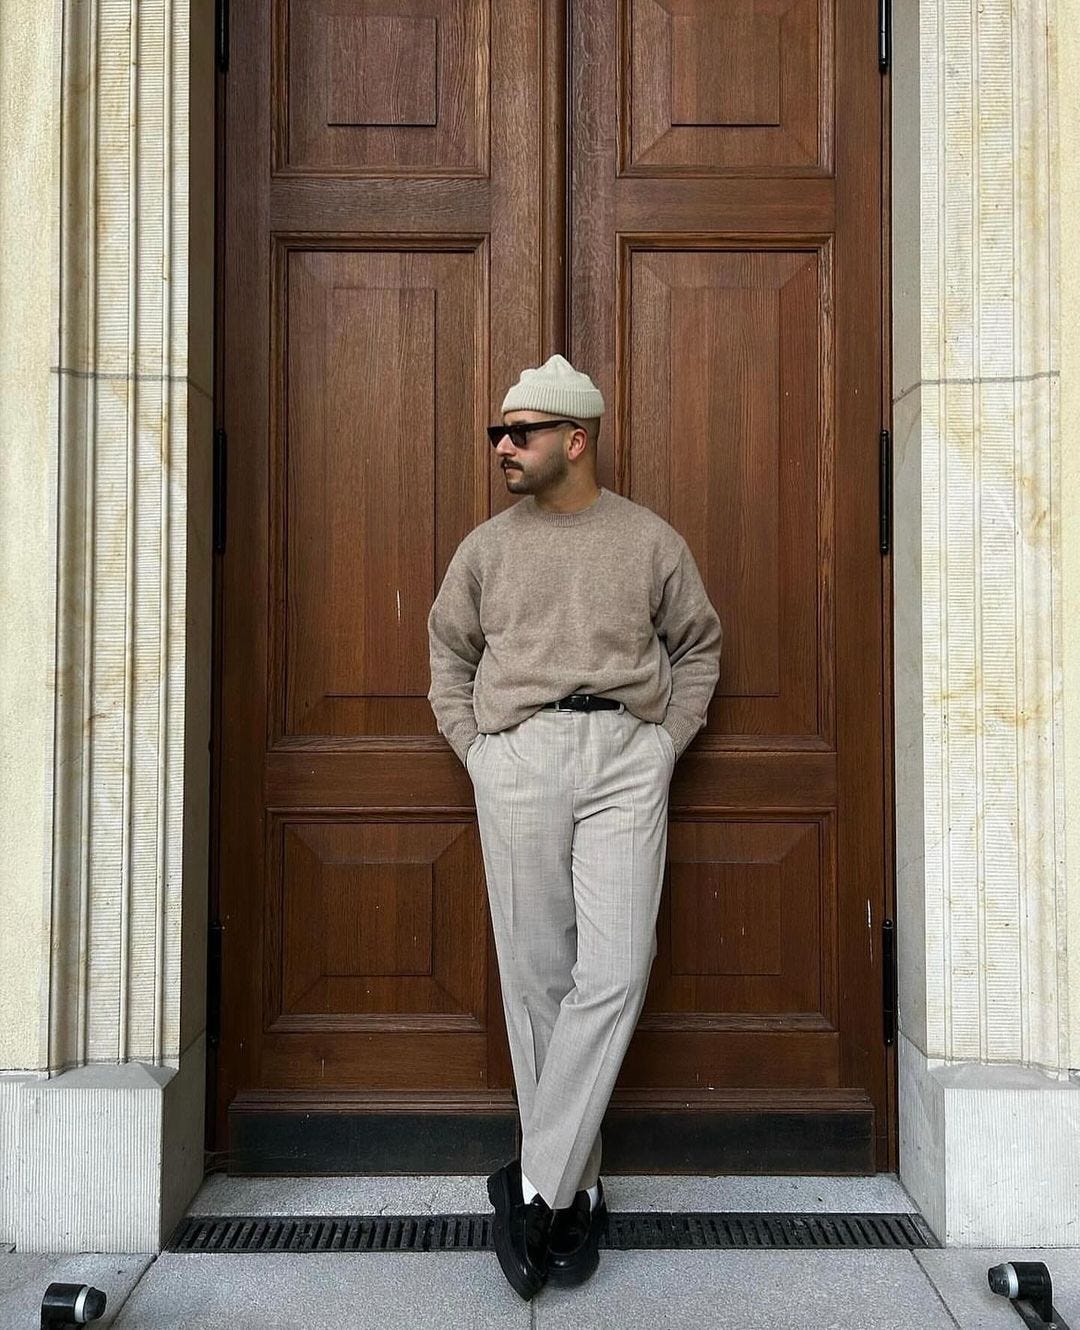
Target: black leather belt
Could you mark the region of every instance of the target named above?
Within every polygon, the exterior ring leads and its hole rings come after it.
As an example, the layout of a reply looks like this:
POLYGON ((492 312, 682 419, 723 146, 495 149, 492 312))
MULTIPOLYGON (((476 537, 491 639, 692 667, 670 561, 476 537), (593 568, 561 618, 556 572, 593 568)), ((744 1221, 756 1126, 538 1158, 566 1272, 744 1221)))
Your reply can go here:
POLYGON ((562 699, 544 704, 544 709, 583 711, 618 709, 622 704, 614 699, 588 694, 572 694, 562 699))

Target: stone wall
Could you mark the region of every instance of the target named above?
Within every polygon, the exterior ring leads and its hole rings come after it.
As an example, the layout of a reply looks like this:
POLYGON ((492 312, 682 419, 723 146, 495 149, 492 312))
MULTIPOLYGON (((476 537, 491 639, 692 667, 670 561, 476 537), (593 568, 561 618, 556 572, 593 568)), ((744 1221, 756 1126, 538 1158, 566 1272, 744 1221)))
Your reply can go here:
POLYGON ((1070 1080, 1069 905, 1078 895, 1066 876, 1064 630, 1078 587, 1063 582, 1059 335, 1060 278, 1055 13, 1046 0, 1014 5, 1006 0, 897 6, 897 68, 894 80, 894 415, 896 446, 896 676, 898 921, 901 944, 901 1175, 940 1236, 953 1243, 1062 1242, 1080 1194, 1080 1089, 1070 1080))
MULTIPOLYGON (((1057 145, 1051 144, 1056 159, 1058 227, 1053 242, 1058 273, 1057 298, 1059 314, 1059 419, 1061 495, 1063 669, 1065 708, 1065 737, 1066 857, 1069 884, 1067 921, 1069 1013, 1068 1065, 1075 1079, 1080 1070, 1080 251, 1072 240, 1080 210, 1080 101, 1066 76, 1059 80, 1057 94, 1057 145)), ((1076 70, 1080 58, 1080 10, 1068 0, 1060 0, 1052 38, 1056 37, 1057 68, 1064 71, 1076 70)))
POLYGON ((48 6, 28 0, 9 0, 0 7, 0 255, 0 534, 0 1010, 0 1068, 35 1073, 47 1067, 46 1005, 42 982, 49 942, 49 865, 51 857, 53 704, 51 683, 54 628, 55 498, 54 449, 50 447, 54 380, 48 369, 55 361, 54 308, 56 253, 48 225, 53 214, 58 138, 54 100, 55 16, 48 6))
POLYGON ((7 0, 0 35, 28 102, 3 121, 4 272, 26 270, 30 299, 2 323, 0 358, 19 362, 0 409, 16 419, 21 449, 3 513, 5 586, 22 588, 4 619, 19 692, 5 697, 3 945, 11 950, 0 984, 5 1036, 1 1064, 23 1074, 0 1081, 0 1133, 6 1146, 0 1188, 0 1238, 30 1250, 154 1250, 201 1179, 207 867, 210 616, 209 483, 212 416, 213 0, 97 0, 53 7, 7 0), (9 173, 26 176, 27 191, 8 190, 9 173))

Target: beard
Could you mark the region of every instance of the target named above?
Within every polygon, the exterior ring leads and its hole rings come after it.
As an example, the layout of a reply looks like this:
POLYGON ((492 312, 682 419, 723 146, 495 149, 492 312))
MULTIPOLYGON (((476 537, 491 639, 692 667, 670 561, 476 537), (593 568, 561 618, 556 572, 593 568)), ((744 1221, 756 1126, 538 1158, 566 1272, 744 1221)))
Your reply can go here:
POLYGON ((542 491, 563 480, 569 472, 569 463, 561 453, 555 453, 528 470, 516 469, 517 463, 510 467, 504 466, 504 475, 508 486, 512 484, 516 493, 536 493, 542 491))

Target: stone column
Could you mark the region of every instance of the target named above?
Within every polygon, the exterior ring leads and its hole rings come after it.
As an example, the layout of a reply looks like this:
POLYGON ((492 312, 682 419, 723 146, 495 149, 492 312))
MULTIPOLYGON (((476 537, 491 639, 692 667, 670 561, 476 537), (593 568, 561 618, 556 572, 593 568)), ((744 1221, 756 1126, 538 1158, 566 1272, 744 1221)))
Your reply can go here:
POLYGON ((1080 1089, 1069 1080, 1064 841, 1057 322, 1057 217, 1053 174, 1056 102, 1052 0, 925 1, 895 8, 894 139, 894 358, 897 821, 898 923, 901 946, 900 1141, 902 1178, 942 1240, 967 1245, 1060 1243, 1080 1191, 1080 1089))
POLYGON ((55 213, 40 219, 40 243, 53 243, 55 257, 53 390, 50 438, 42 440, 52 487, 55 618, 51 784, 51 861, 43 866, 48 898, 41 1067, 5 1086, 3 1136, 10 1149, 2 1177, 5 1239, 23 1250, 156 1251, 202 1179, 210 636, 209 463, 212 422, 213 84, 211 0, 87 0, 36 9, 54 31, 55 213))

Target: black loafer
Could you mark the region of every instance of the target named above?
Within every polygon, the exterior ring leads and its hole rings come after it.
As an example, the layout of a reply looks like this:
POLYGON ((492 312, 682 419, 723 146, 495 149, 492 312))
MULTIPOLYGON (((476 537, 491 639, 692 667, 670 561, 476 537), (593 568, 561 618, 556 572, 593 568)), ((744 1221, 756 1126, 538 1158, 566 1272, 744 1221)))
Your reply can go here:
POLYGON ((555 1210, 549 1245, 548 1282, 554 1286, 566 1287, 581 1284, 594 1273, 599 1263, 598 1243, 601 1235, 606 1231, 608 1215, 602 1182, 598 1181, 599 1198, 595 1208, 591 1207, 587 1190, 578 1191, 570 1208, 555 1210))
POLYGON ((488 1194, 495 1211, 493 1234, 496 1253, 501 1268, 508 1282, 523 1299, 531 1300, 546 1281, 549 1243, 553 1212, 539 1194, 526 1205, 522 1195, 520 1160, 515 1160, 499 1169, 488 1178, 488 1194))

